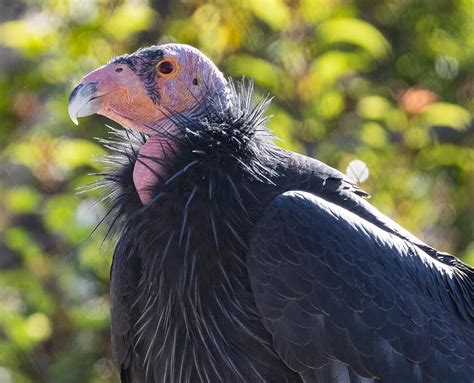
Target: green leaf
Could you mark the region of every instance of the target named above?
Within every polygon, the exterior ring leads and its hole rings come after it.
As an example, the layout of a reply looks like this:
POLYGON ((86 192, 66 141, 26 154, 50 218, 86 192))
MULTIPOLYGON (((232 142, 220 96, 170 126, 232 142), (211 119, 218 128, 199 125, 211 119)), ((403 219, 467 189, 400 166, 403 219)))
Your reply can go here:
POLYGON ((98 163, 93 160, 99 154, 104 154, 105 152, 101 146, 85 139, 67 139, 61 140, 57 143, 54 155, 54 159, 58 166, 66 170, 72 170, 77 167, 87 165, 97 167, 98 163))
POLYGON ((5 194, 5 200, 6 206, 11 212, 24 214, 29 213, 33 213, 38 208, 41 198, 39 193, 35 189, 25 186, 9 189, 5 194))
POLYGON ((294 130, 296 124, 295 120, 291 117, 289 113, 275 104, 270 105, 269 113, 273 116, 269 121, 269 126, 278 139, 275 143, 281 147, 288 150, 296 150, 300 149, 290 133, 294 130))
POLYGON ((377 148, 382 148, 386 146, 387 142, 387 138, 384 130, 382 126, 375 122, 370 122, 363 124, 361 131, 361 138, 363 142, 372 147, 377 148))
POLYGON ((372 25, 362 20, 351 18, 338 18, 322 23, 318 30, 318 33, 323 43, 330 45, 340 43, 350 43, 363 49, 375 59, 381 59, 385 58, 390 54, 391 48, 389 43, 385 37, 372 25))
POLYGON ((471 118, 470 113, 463 108, 457 105, 445 102, 439 102, 429 105, 423 114, 423 119, 428 126, 446 126, 454 128, 463 129, 468 128, 471 118))
POLYGON ((387 113, 392 108, 390 102, 386 99, 380 96, 369 96, 360 100, 357 107, 357 111, 358 115, 366 119, 379 120, 386 118, 387 113))
POLYGON ((342 77, 361 70, 367 70, 370 65, 366 58, 359 54, 347 52, 330 51, 321 55, 315 60, 310 69, 310 81, 315 82, 321 82, 324 84, 332 84, 342 77))
POLYGON ((62 194, 50 198, 44 209, 44 220, 47 228, 50 230, 59 234, 73 243, 77 243, 86 239, 90 232, 92 227, 81 225, 77 216, 77 211, 79 199, 76 195, 62 194))
POLYGON ((284 78, 284 74, 276 67, 267 61, 247 55, 233 55, 228 61, 228 67, 231 74, 239 77, 244 76, 253 79, 258 83, 276 92, 279 88, 281 83, 281 79, 284 78))
POLYGON ((128 38, 132 35, 138 32, 146 29, 151 25, 154 20, 154 13, 152 9, 144 4, 136 3, 125 3, 114 12, 111 17, 105 18, 103 21, 104 25, 103 28, 110 35, 119 40, 128 38))
POLYGON ((328 120, 336 118, 340 115, 344 108, 344 98, 341 92, 335 89, 332 89, 322 94, 319 100, 316 104, 316 114, 319 116, 328 120))
POLYGON ((473 267, 474 267, 474 242, 470 242, 465 252, 465 254, 463 258, 464 261, 473 267))
POLYGON ((454 145, 446 144, 442 144, 435 146, 426 148, 419 153, 418 163, 423 166, 426 166, 429 170, 437 166, 457 166, 467 172, 474 170, 474 150, 470 148, 466 148, 454 145))
POLYGON ((17 50, 28 56, 35 56, 40 54, 47 50, 57 39, 57 35, 53 33, 53 23, 47 20, 45 15, 37 14, 36 18, 32 17, 19 20, 10 21, 0 24, 0 45, 4 45, 17 50))
POLYGON ((34 342, 39 342, 43 341, 47 339, 51 336, 52 330, 51 322, 48 317, 44 314, 39 312, 31 315, 26 319, 25 327, 25 331, 30 340, 34 342))
POLYGON ((274 29, 278 30, 286 28, 289 24, 291 20, 290 10, 289 10, 284 1, 280 0, 247 0, 244 4, 244 6, 249 8, 255 15, 257 17, 264 21, 274 29))

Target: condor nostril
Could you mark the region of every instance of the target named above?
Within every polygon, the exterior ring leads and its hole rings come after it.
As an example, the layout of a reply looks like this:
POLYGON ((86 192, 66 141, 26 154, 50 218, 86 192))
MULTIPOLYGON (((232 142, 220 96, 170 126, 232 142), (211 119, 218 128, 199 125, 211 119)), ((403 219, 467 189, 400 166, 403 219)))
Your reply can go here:
POLYGON ((115 72, 119 73, 123 71, 123 68, 119 67, 115 69, 115 72))

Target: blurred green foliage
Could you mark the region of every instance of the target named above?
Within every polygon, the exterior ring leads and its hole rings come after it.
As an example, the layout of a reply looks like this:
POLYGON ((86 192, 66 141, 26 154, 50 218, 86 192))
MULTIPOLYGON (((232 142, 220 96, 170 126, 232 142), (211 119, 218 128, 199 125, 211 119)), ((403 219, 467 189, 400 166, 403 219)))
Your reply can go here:
POLYGON ((114 55, 130 52, 141 46, 173 41, 192 44, 207 53, 228 76, 254 78, 259 94, 274 94, 270 126, 281 139, 281 146, 315 156, 344 172, 351 162, 349 176, 370 172, 362 187, 373 195, 371 203, 429 243, 473 263, 474 172, 473 77, 474 46, 473 11, 471 0, 393 1, 316 0, 172 1, 124 1, 0 0, 0 226, 0 382, 114 382, 118 379, 110 358, 108 282, 112 243, 101 244, 106 230, 101 228, 89 236, 104 211, 95 194, 77 194, 77 188, 94 180, 85 174, 101 169, 91 157, 104 151, 91 137, 107 135, 103 119, 90 117, 75 128, 67 116, 67 95, 84 74, 108 61, 114 55))

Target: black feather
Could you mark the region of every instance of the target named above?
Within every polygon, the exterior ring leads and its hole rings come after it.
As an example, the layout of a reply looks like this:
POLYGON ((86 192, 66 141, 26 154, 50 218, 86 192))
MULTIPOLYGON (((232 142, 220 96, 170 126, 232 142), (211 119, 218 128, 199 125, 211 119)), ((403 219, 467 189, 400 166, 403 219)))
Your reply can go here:
POLYGON ((173 143, 173 154, 157 160, 165 171, 151 188, 152 202, 142 205, 133 183, 133 170, 140 147, 146 142, 146 135, 111 129, 111 138, 101 142, 112 152, 101 159, 109 165, 98 182, 89 187, 103 189, 105 200, 110 199, 110 231, 119 235, 112 271, 112 332, 115 356, 120 366, 123 382, 240 382, 365 381, 418 381, 423 377, 450 377, 453 371, 472 361, 472 350, 463 339, 471 336, 459 322, 472 324, 474 314, 473 291, 474 271, 455 258, 431 248, 401 228, 363 200, 367 195, 337 171, 318 161, 279 149, 266 128, 268 98, 254 104, 252 83, 230 84, 230 104, 225 106, 206 98, 202 113, 192 118, 170 111, 165 111, 178 128, 173 134, 152 128, 173 143), (275 197, 292 190, 306 191, 321 197, 322 211, 309 204, 302 207, 297 204, 284 214, 293 218, 282 221, 275 211, 275 197), (411 298, 396 291, 400 283, 418 293, 411 298), (393 275, 388 264, 380 259, 391 253, 397 272, 393 275), (334 221, 333 204, 348 214, 334 221), (363 222, 354 230, 352 216, 363 222))

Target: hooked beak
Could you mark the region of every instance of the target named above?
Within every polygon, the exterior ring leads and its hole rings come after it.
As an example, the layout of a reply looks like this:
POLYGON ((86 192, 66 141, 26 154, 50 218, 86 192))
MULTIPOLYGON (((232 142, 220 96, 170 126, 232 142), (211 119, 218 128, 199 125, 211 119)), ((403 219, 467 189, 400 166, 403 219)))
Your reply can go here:
POLYGON ((84 76, 79 85, 76 86, 69 96, 68 105, 68 112, 71 119, 77 126, 79 117, 88 116, 94 114, 106 114, 108 103, 103 96, 119 90, 123 87, 120 76, 117 71, 118 66, 113 64, 108 64, 97 69, 84 76))
POLYGON ((97 113, 101 109, 100 100, 101 95, 98 94, 98 81, 79 84, 71 93, 68 100, 68 112, 71 119, 77 126, 78 122, 77 118, 91 115, 97 113))
POLYGON ((68 112, 71 119, 77 126, 78 118, 95 114, 100 114, 122 125, 134 130, 149 133, 156 132, 148 126, 153 126, 163 117, 161 111, 149 96, 140 78, 131 68, 126 65, 114 63, 109 63, 87 74, 69 96, 68 112))

